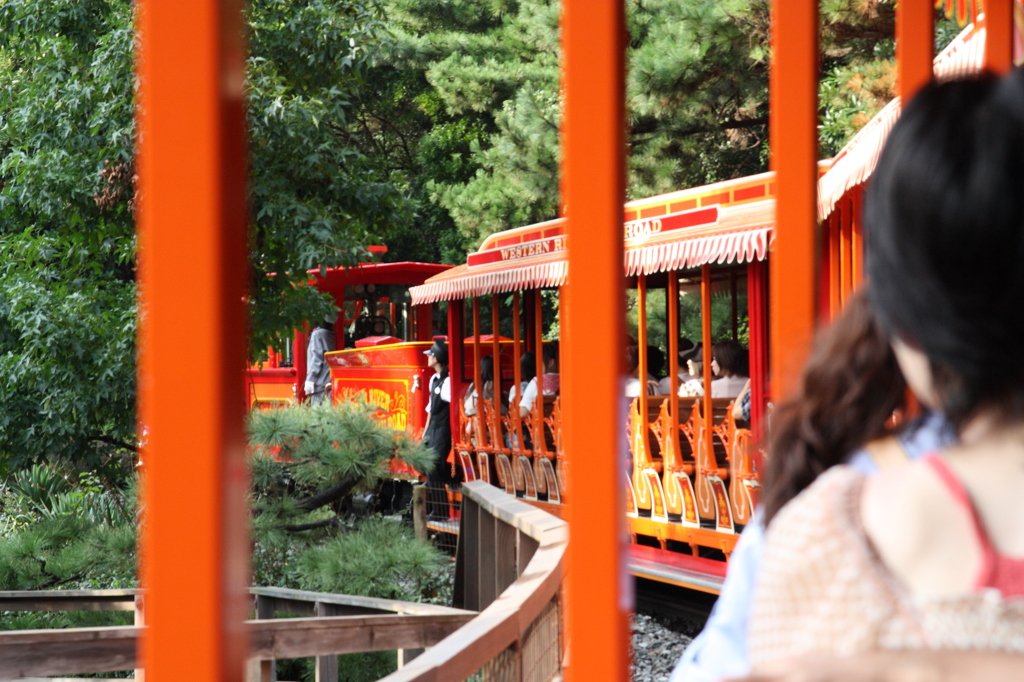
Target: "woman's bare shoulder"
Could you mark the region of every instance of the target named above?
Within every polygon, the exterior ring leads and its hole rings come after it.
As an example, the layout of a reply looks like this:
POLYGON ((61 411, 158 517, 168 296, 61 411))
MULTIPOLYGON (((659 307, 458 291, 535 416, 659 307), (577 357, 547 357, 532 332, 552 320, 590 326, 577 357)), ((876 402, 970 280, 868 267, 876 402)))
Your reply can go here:
POLYGON ((866 482, 860 501, 860 513, 866 537, 887 569, 892 573, 913 593, 940 593, 967 588, 980 566, 971 560, 971 533, 968 518, 956 504, 930 466, 923 461, 914 461, 887 469, 872 477, 866 482))

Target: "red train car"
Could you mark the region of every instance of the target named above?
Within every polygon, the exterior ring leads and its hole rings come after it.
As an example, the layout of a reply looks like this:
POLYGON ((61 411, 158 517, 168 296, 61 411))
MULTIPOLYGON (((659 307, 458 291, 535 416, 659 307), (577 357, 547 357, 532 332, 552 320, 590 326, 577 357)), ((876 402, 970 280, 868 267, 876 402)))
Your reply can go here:
MULTIPOLYGON (((450 268, 446 265, 411 262, 370 263, 351 268, 332 268, 321 274, 319 270, 311 270, 309 284, 331 295, 340 312, 336 329, 339 343, 355 347, 354 352, 338 351, 329 361, 332 367, 332 383, 335 399, 361 394, 371 402, 385 402, 376 391, 393 377, 395 371, 413 368, 421 373, 427 370, 422 345, 428 346, 435 333, 435 305, 413 306, 408 289, 450 268)), ((303 387, 306 371, 306 326, 296 330, 293 345, 282 356, 272 352, 267 362, 246 371, 246 404, 251 407, 270 407, 296 404, 306 399, 303 387)))
MULTIPOLYGON (((629 457, 623 464, 627 479, 628 526, 635 545, 630 565, 635 574, 714 593, 725 567, 697 557, 729 557, 740 529, 749 519, 759 496, 757 456, 750 446, 770 407, 770 328, 778 321, 769 306, 770 271, 776 256, 776 184, 773 172, 630 202, 624 207, 623 232, 627 286, 634 290, 636 337, 622 344, 636 343, 638 367, 647 367, 647 348, 661 346, 667 351, 669 377, 677 376, 681 309, 687 299, 698 302, 700 326, 693 339, 708 348, 712 342, 743 336, 750 358, 751 421, 745 424, 734 418, 731 399, 709 395, 672 399, 680 385, 674 381, 668 394, 630 398, 629 421, 621 425, 629 457)), ((514 355, 537 345, 553 323, 542 316, 542 289, 558 295, 547 298, 561 300, 567 277, 567 241, 564 218, 491 235, 464 264, 432 278, 412 290, 415 303, 447 301, 452 328, 495 333, 508 317, 514 322, 514 355), (463 302, 471 300, 476 313, 481 301, 500 311, 489 320, 466 322, 463 302)), ((567 461, 562 442, 560 397, 552 396, 520 418, 514 399, 503 416, 497 402, 453 428, 455 448, 466 479, 484 479, 562 517, 573 493, 565 488, 566 466, 585 466, 585 457, 567 461)), ((819 164, 819 217, 822 222, 817 315, 824 322, 837 313, 863 277, 860 199, 888 133, 900 111, 898 99, 877 115, 835 158, 819 164)), ((935 60, 936 77, 949 78, 978 72, 983 65, 985 28, 970 24, 935 60)), ((473 376, 472 364, 460 363, 463 374, 453 373, 453 401, 473 376)), ((711 368, 704 364, 703 385, 711 384, 711 368)), ((503 380, 511 368, 503 365, 503 380)))

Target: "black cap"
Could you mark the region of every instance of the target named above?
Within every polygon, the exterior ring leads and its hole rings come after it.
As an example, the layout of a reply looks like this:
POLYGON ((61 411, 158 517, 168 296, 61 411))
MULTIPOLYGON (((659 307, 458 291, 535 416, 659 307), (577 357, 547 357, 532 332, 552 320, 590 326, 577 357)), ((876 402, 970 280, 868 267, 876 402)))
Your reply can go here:
POLYGON ((702 343, 698 343, 696 346, 686 351, 680 352, 680 362, 685 363, 692 360, 696 363, 703 361, 702 347, 702 343))
POLYGON ((435 341, 431 347, 431 348, 423 353, 427 355, 433 355, 441 364, 446 365, 448 364, 448 351, 446 342, 440 341, 435 341))

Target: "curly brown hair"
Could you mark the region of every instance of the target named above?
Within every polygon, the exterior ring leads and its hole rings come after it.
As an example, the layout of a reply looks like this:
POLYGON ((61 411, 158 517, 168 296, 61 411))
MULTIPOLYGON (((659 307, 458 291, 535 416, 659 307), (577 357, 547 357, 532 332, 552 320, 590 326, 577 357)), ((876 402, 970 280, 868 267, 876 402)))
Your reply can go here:
POLYGON ((894 411, 904 406, 907 387, 887 337, 877 320, 863 291, 851 298, 840 317, 818 337, 805 367, 797 394, 775 410, 772 416, 768 464, 765 472, 763 501, 766 525, 784 505, 812 483, 825 470, 844 461, 865 444, 886 434, 894 411))

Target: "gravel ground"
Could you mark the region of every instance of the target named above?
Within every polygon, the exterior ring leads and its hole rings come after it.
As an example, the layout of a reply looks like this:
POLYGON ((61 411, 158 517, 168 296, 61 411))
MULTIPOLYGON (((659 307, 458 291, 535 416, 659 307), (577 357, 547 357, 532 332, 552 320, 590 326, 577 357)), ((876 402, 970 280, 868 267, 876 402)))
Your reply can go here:
POLYGON ((631 672, 633 682, 666 682, 686 647, 704 624, 685 620, 669 619, 638 613, 632 618, 632 639, 633 661, 631 672))

